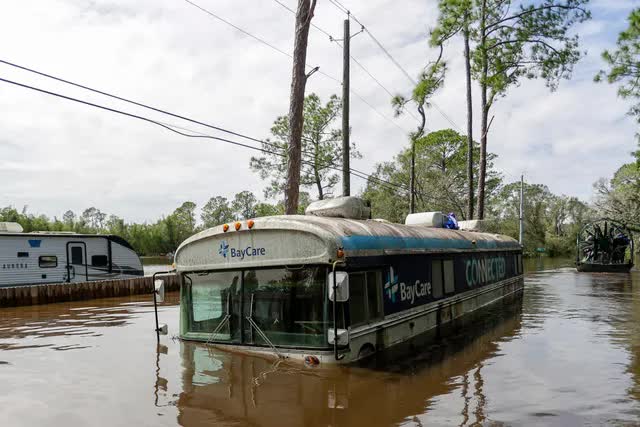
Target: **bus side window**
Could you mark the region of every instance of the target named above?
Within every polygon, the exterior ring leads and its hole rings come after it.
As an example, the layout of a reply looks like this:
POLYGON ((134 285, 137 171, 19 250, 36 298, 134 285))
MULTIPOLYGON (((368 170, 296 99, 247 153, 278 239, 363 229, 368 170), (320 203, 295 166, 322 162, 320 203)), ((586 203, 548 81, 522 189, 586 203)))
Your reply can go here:
POLYGON ((518 273, 519 275, 523 274, 523 273, 522 254, 518 254, 517 258, 518 260, 518 273))
POLYGON ((367 273, 367 294, 369 314, 369 319, 371 320, 378 319, 383 317, 382 288, 382 273, 378 271, 367 273))
POLYGON ((367 299, 366 298, 366 277, 364 273, 349 273, 349 307, 350 321, 351 325, 358 325, 364 323, 367 317, 366 312, 367 299))
POLYGON ((437 299, 443 297, 443 285, 442 264, 442 260, 432 260, 432 292, 433 298, 437 299))
POLYGON ((351 325, 355 326, 379 319, 383 317, 382 296, 382 273, 379 271, 369 271, 365 272, 349 273, 349 280, 350 296, 349 294, 350 321, 351 325))
POLYGON ((444 286, 446 294, 454 293, 455 291, 454 268, 454 264, 453 260, 443 260, 444 280, 444 286))

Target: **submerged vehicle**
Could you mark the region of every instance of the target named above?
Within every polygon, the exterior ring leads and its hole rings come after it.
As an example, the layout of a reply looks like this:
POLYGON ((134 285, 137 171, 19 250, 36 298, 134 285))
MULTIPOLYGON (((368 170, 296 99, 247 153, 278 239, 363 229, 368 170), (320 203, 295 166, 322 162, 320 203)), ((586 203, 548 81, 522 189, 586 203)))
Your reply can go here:
POLYGON ((23 233, 22 227, 16 223, 0 223, 0 286, 10 286, 35 284, 80 282, 129 278, 143 276, 143 267, 140 259, 129 243, 120 237, 112 235, 87 235, 70 232, 39 232, 23 233))
POLYGON ((579 272, 612 272, 625 273, 630 271, 634 264, 634 242, 632 232, 625 224, 609 219, 601 219, 584 225, 577 236, 577 254, 576 267, 579 272))
POLYGON ((274 216, 221 225, 201 232, 184 241, 176 252, 175 263, 181 282, 180 311, 180 337, 186 340, 201 341, 231 350, 262 353, 303 360, 308 364, 353 362, 427 332, 435 330, 457 318, 523 290, 522 248, 517 241, 507 236, 442 228, 444 216, 438 213, 411 214, 404 225, 369 219, 369 209, 357 198, 345 197, 314 203, 307 208, 306 215, 274 216))

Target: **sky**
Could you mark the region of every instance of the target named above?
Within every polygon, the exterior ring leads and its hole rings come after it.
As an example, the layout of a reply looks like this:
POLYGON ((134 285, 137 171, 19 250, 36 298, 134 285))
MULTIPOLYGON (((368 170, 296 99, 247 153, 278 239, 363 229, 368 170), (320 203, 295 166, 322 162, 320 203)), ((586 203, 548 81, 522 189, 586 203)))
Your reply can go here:
MULTIPOLYGON (((5 0, 0 18, 1 59, 257 138, 267 138, 273 119, 288 112, 292 60, 182 0, 5 0)), ((153 222, 189 199, 201 207, 212 196, 232 197, 236 193, 247 189, 262 198, 265 183, 248 167, 253 151, 215 141, 185 138, 148 123, 0 82, 0 207, 10 205, 37 214, 60 217, 68 208, 78 213, 91 205, 132 222, 153 222)), ((592 184, 600 177, 610 177, 620 165, 630 161, 638 125, 626 113, 630 103, 617 97, 615 86, 593 83, 593 76, 602 68, 601 51, 614 47, 617 34, 626 27, 626 17, 639 0, 591 0, 592 20, 575 27, 586 55, 576 67, 571 80, 562 81, 556 92, 550 92, 542 81, 524 81, 495 103, 488 150, 498 155, 495 165, 509 183, 524 173, 528 182, 546 184, 555 194, 568 194, 588 201, 593 197, 592 184)), ((437 18, 436 0, 344 0, 342 1, 414 78, 437 53, 428 47, 427 37, 437 18)), ((351 164, 358 170, 372 172, 376 163, 387 161, 409 144, 407 134, 418 125, 412 116, 393 117, 389 94, 353 63, 351 67, 351 138, 363 156, 351 164)), ((293 51, 294 16, 274 0, 192 0, 204 8, 286 52, 293 51)), ((444 48, 449 70, 444 87, 432 98, 436 108, 428 109, 427 126, 432 130, 454 127, 466 133, 466 107, 461 42, 454 40, 444 48)), ((0 77, 223 138, 228 135, 0 64, 0 77)), ((333 78, 316 72, 307 82, 307 94, 315 92, 324 100, 341 92, 342 50, 323 33, 312 28, 310 33, 307 62, 333 78)), ((392 93, 409 94, 413 84, 382 52, 365 32, 352 39, 351 54, 392 93)), ((318 0, 314 24, 340 39, 345 15, 327 0, 318 0)), ((479 139, 479 93, 474 86, 474 138, 479 139)), ((364 184, 360 178, 352 177, 352 194, 361 190, 364 184)), ((296 0, 278 0, 295 10, 296 0)))

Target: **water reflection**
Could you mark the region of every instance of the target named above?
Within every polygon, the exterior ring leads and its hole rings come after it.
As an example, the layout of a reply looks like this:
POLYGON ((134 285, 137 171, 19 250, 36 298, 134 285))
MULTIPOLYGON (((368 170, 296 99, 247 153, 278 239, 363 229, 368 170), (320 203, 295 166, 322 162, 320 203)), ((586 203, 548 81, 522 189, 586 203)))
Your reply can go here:
POLYGON ((0 426, 152 425, 156 426, 243 425, 332 425, 563 425, 603 424, 636 425, 640 422, 640 272, 624 275, 576 273, 568 261, 541 262, 526 278, 524 298, 508 306, 497 306, 462 324, 453 325, 435 346, 418 340, 361 366, 348 368, 314 369, 229 353, 169 338, 178 331, 177 294, 168 294, 168 303, 161 307, 160 321, 169 325, 170 336, 163 337, 157 347, 151 295, 0 310, 0 426))
POLYGON ((202 425, 214 422, 220 425, 246 424, 264 426, 301 425, 388 425, 410 421, 420 424, 430 418, 423 415, 443 395, 460 394, 457 421, 463 425, 485 422, 484 364, 487 359, 499 355, 501 343, 513 339, 520 331, 522 303, 519 299, 507 306, 500 306, 453 326, 445 338, 431 345, 415 341, 376 360, 368 367, 314 369, 253 357, 237 355, 186 342, 180 344, 183 367, 183 390, 176 402, 179 411, 178 420, 180 425, 202 425))

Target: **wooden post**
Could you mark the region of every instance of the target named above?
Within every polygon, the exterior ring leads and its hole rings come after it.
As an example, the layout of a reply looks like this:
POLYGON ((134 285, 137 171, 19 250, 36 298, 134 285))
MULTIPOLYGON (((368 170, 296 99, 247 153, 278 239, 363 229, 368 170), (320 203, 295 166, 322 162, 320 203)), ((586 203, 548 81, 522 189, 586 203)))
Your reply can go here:
POLYGON ((350 142, 349 133, 350 129, 349 120, 349 105, 350 101, 349 97, 350 83, 350 22, 348 18, 344 22, 343 60, 343 82, 342 95, 343 111, 342 118, 343 164, 342 178, 343 190, 343 196, 350 196, 350 142))

